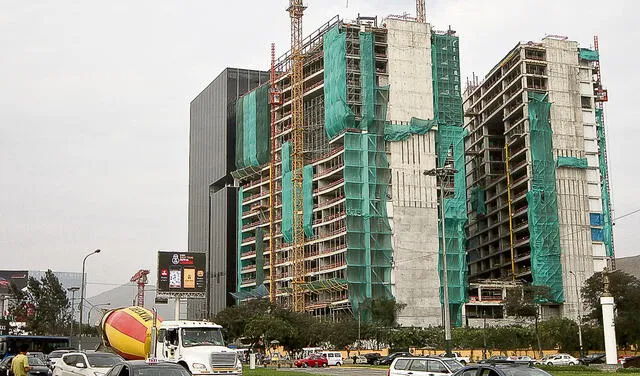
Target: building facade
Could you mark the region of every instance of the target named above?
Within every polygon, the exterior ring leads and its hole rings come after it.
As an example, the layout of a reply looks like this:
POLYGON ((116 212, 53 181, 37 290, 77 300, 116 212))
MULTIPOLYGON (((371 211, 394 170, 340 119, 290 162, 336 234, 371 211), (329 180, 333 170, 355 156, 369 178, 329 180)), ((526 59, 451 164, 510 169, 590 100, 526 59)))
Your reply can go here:
POLYGON ((468 248, 469 280, 475 287, 471 293, 473 297, 466 307, 468 317, 479 318, 480 313, 501 316, 500 299, 495 299, 496 292, 502 289, 495 284, 530 283, 549 287, 549 304, 543 305, 543 316, 564 316, 576 319, 578 311, 578 288, 596 271, 601 271, 613 257, 613 246, 602 103, 606 98, 601 90, 598 51, 580 48, 577 42, 558 37, 546 37, 540 42, 519 43, 487 74, 485 80, 468 88, 464 98, 466 139, 465 144, 468 197, 468 248), (483 284, 494 286, 482 289, 483 284))
POLYGON ((236 268, 235 245, 236 234, 234 222, 229 218, 235 218, 236 192, 230 172, 234 170, 235 136, 235 102, 238 97, 268 80, 268 74, 259 71, 233 68, 227 68, 217 77, 191 102, 190 109, 188 246, 189 252, 206 252, 208 261, 209 293, 207 299, 190 299, 188 306, 189 318, 198 319, 209 317, 234 302, 229 292, 236 292, 236 268))

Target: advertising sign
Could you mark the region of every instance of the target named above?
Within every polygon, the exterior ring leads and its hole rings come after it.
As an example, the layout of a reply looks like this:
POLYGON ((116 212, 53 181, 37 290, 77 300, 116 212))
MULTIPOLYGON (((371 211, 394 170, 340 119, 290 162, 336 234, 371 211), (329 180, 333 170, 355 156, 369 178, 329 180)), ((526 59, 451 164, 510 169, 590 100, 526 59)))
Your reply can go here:
POLYGON ((204 253, 184 252, 172 252, 160 251, 158 254, 158 292, 163 293, 206 293, 206 256, 204 253))
POLYGON ((10 292, 10 288, 11 284, 15 284, 18 289, 20 290, 26 287, 28 280, 28 271, 18 271, 0 270, 0 295, 8 295, 10 292))

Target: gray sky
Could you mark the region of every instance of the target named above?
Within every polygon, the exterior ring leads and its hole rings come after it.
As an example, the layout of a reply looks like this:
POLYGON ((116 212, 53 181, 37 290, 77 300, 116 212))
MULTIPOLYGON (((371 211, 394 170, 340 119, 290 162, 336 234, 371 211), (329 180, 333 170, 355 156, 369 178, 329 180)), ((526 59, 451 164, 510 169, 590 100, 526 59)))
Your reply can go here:
MULTIPOLYGON (((185 250, 187 242, 188 158, 189 102, 226 66, 267 69, 271 42, 275 42, 279 56, 289 43, 288 0, 204 1, 38 1, 0 1, 0 240, 1 268, 49 269, 80 272, 83 255, 99 247, 103 252, 88 259, 89 295, 126 282, 139 268, 155 269, 156 250, 185 250)), ((563 34, 589 48, 594 34, 599 34, 603 77, 611 98, 606 110, 614 202, 617 217, 640 208, 636 186, 640 181, 636 166, 640 127, 635 126, 640 111, 633 94, 640 86, 638 75, 634 74, 640 42, 636 1, 573 1, 451 0, 427 2, 427 20, 441 30, 451 25, 461 36, 462 77, 485 73, 519 41, 539 40, 546 34, 563 34)), ((352 20, 357 14, 381 16, 415 12, 414 0, 349 0, 322 0, 306 0, 305 35, 336 14, 352 20)), ((615 227, 616 252, 620 256, 640 255, 640 213, 620 220, 615 227)))

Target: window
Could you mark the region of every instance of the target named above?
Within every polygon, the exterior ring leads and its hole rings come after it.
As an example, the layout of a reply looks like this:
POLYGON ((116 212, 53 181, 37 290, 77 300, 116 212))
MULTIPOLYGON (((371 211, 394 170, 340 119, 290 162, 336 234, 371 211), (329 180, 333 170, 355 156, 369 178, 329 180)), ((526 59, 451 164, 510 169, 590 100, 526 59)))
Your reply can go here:
POLYGON ((489 369, 483 369, 481 375, 482 376, 499 376, 499 375, 496 371, 489 369))
POLYGON ((426 372, 427 370, 427 360, 423 359, 416 359, 418 360, 413 360, 409 368, 410 371, 419 371, 426 372))
POLYGON ((394 369, 399 370, 403 370, 407 369, 407 366, 410 360, 408 359, 399 359, 396 363, 394 367, 394 369))
POLYGON ((448 370, 444 364, 437 360, 429 360, 428 363, 428 371, 431 372, 444 373, 448 373, 448 370))
POLYGON ((121 365, 117 365, 111 369, 107 374, 106 376, 118 376, 122 367, 124 367, 121 365))
POLYGON ((461 376, 476 376, 477 370, 477 368, 472 368, 474 369, 469 369, 463 372, 461 376))
POLYGON ((599 228, 591 228, 591 235, 592 241, 604 242, 604 233, 603 229, 599 228))
POLYGON ((74 366, 78 363, 84 363, 84 361, 80 355, 69 355, 63 357, 63 362, 68 365, 73 366, 74 366))
POLYGON ((603 224, 603 215, 600 213, 590 213, 590 222, 591 226, 602 226, 603 224))
POLYGON ((581 105, 583 109, 592 109, 591 98, 586 96, 581 96, 581 105))
POLYGON ((122 362, 122 358, 118 356, 110 354, 87 354, 87 359, 91 367, 96 367, 109 368, 113 366, 122 362))

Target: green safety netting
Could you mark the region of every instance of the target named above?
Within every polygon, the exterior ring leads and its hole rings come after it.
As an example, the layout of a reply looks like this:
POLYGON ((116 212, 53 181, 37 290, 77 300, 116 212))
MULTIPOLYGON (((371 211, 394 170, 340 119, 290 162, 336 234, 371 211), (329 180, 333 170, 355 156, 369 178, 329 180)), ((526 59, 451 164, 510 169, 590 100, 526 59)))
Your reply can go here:
POLYGON ((434 113, 439 125, 446 125, 461 126, 464 121, 462 103, 460 80, 459 43, 459 38, 451 34, 442 34, 432 33, 432 67, 434 102, 434 113))
POLYGON ((528 220, 529 224, 532 271, 534 285, 549 286, 549 301, 559 303, 564 302, 559 227, 558 208, 556 184, 555 165, 553 157, 553 136, 549 117, 551 105, 546 94, 529 92, 529 100, 528 104, 530 131, 532 173, 531 182, 531 189, 526 195, 528 206, 528 220))
POLYGON ((313 237, 313 209, 314 205, 313 192, 313 165, 305 165, 303 169, 303 187, 302 191, 303 195, 303 226, 304 232, 307 237, 313 237))
POLYGON ((470 191, 470 198, 471 210, 475 212, 479 215, 486 215, 487 213, 485 198, 485 191, 479 186, 473 186, 470 191))
POLYGON ((386 123, 384 129, 384 137, 386 141, 403 141, 407 139, 412 135, 416 134, 420 135, 425 134, 435 126, 437 126, 437 122, 434 120, 428 120, 412 117, 408 125, 394 124, 386 123))
POLYGON ((556 166, 559 167, 566 167, 582 169, 587 169, 588 167, 588 162, 586 158, 567 157, 559 156, 556 162, 556 166))
MULTIPOLYGON (((468 299, 467 284, 466 239, 465 227, 467 220, 466 173, 464 162, 464 138, 467 132, 460 126, 439 125, 436 140, 436 147, 438 159, 438 167, 444 167, 449 155, 453 161, 453 168, 457 170, 453 175, 453 197, 445 197, 444 209, 445 213, 445 228, 444 232, 446 247, 448 294, 452 323, 456 326, 462 326, 462 307, 468 299)), ((444 304, 442 280, 444 280, 443 255, 443 250, 440 246, 439 253, 439 274, 441 283, 440 292, 441 304, 444 304)), ((439 226, 439 238, 443 236, 441 226, 439 226)), ((440 183, 446 187, 449 185, 440 183)))
MULTIPOLYGON (((388 185, 390 181, 390 171, 385 151, 384 132, 384 124, 388 99, 387 88, 376 87, 374 77, 375 71, 373 60, 373 39, 371 33, 360 33, 360 56, 361 88, 365 99, 373 103, 363 103, 363 118, 358 128, 369 131, 365 133, 347 132, 344 137, 344 190, 346 199, 347 255, 346 253, 347 269, 346 280, 348 287, 350 301, 354 312, 362 312, 363 319, 370 319, 370 313, 363 303, 368 300, 382 298, 392 299, 391 286, 392 234, 386 209, 388 185), (376 113, 376 106, 381 110, 376 113)), ((337 128, 344 129, 353 127, 345 123, 337 128)), ((350 122, 346 117, 342 122, 350 122)))
POLYGON ((282 173, 290 172, 291 170, 291 142, 285 142, 282 146, 281 152, 282 160, 282 173))
POLYGON ((264 252, 265 248, 264 235, 264 230, 262 227, 258 227, 255 231, 256 241, 255 245, 256 253, 255 263, 256 267, 256 286, 262 284, 264 281, 264 252))
POLYGON ((235 158, 236 168, 240 170, 245 168, 256 167, 268 162, 270 155, 270 114, 268 93, 269 89, 269 85, 263 85, 238 99, 236 103, 236 153, 235 158))
POLYGON ((248 299, 257 299, 265 297, 269 295, 269 292, 263 283, 253 288, 244 289, 235 293, 230 294, 236 299, 238 303, 243 300, 248 299))
POLYGON ((290 171, 282 174, 282 218, 281 229, 284 242, 289 243, 293 242, 293 191, 292 172, 290 171))
POLYGON ((331 139, 346 129, 354 126, 355 122, 355 118, 353 113, 347 104, 346 71, 346 35, 344 31, 340 29, 339 25, 336 25, 327 32, 323 37, 324 69, 325 114, 325 129, 328 137, 331 139))
POLYGON ((606 143, 604 123, 603 110, 601 109, 596 109, 596 124, 598 140, 599 154, 599 168, 601 179, 601 196, 603 212, 603 223, 604 241, 607 257, 614 257, 612 226, 611 209, 611 203, 609 189, 609 181, 608 168, 606 156, 606 143))
POLYGON ((598 61, 599 59, 599 52, 594 50, 583 48, 579 48, 579 58, 589 61, 598 61))

